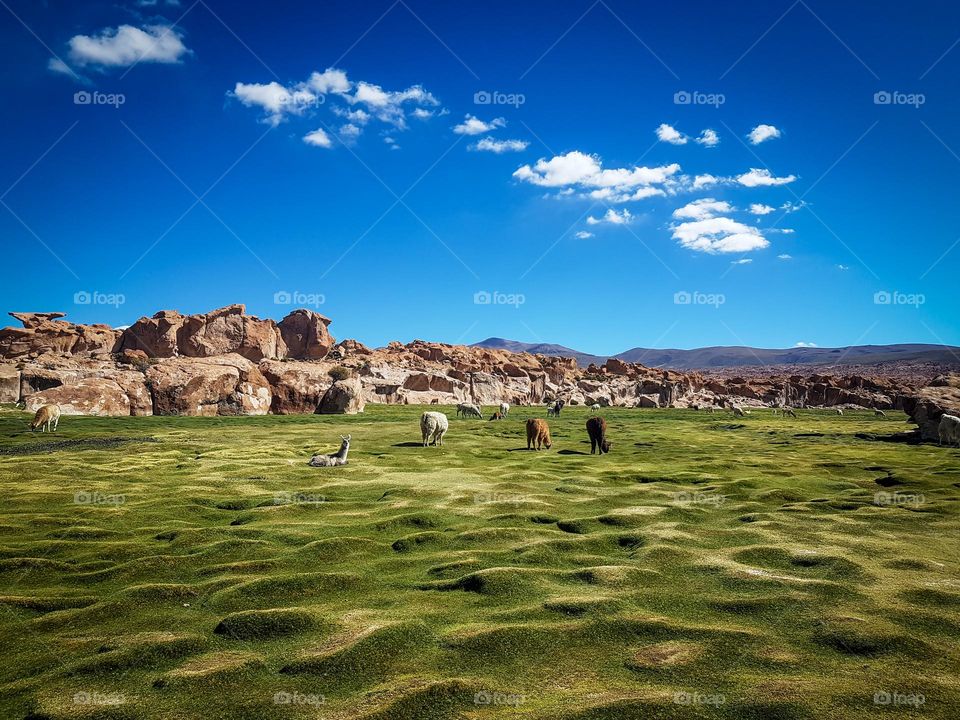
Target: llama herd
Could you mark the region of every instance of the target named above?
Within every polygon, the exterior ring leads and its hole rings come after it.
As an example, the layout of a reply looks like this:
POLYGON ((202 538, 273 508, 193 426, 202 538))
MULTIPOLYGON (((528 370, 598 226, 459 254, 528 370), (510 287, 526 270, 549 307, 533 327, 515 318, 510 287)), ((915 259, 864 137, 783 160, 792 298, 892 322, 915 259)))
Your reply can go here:
MULTIPOLYGON (((421 414, 420 425, 423 446, 435 445, 442 446, 444 436, 449 429, 449 420, 445 414, 437 411, 428 411, 421 414)), ((526 420, 527 449, 550 449, 552 445, 549 427, 545 420, 535 418, 526 420)), ((60 407, 54 404, 40 406, 29 425, 31 431, 53 432, 57 430, 61 413, 60 407)), ((606 438, 606 423, 602 417, 594 416, 587 421, 586 428, 591 444, 591 454, 609 452, 611 445, 606 438)), ((352 435, 341 436, 341 448, 335 453, 314 455, 308 464, 314 467, 331 467, 346 465, 352 435)), ((960 418, 947 414, 943 414, 938 425, 939 444, 955 445, 960 447, 960 418)), ((456 408, 457 417, 483 419, 482 408, 472 403, 460 403, 456 408)), ((565 404, 564 400, 557 400, 547 406, 547 417, 559 417, 565 404)), ((510 405, 502 401, 491 417, 491 421, 506 419, 510 410, 510 405)), ((773 414, 797 418, 796 412, 791 407, 772 407, 773 414)), ((731 405, 732 412, 738 417, 743 417, 751 412, 736 405, 731 405)), ((874 416, 886 418, 885 412, 874 407, 874 416)), ((600 410, 600 405, 595 403, 589 407, 594 411, 600 410)), ((835 408, 836 415, 843 416, 843 408, 835 408)), ((712 405, 703 409, 713 412, 718 408, 712 405)), ((700 410, 700 406, 694 404, 691 409, 700 410)))

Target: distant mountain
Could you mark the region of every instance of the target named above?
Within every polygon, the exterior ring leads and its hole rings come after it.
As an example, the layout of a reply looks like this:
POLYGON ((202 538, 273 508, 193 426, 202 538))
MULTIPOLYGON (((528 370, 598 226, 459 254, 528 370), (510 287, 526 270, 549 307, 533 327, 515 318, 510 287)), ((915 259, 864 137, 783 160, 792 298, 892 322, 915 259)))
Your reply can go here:
MULTIPOLYGON (((933 344, 854 345, 837 348, 820 348, 802 347, 783 349, 766 349, 741 346, 717 346, 686 350, 634 348, 613 356, 624 361, 640 363, 647 366, 683 370, 782 365, 870 365, 884 363, 926 362, 947 365, 960 365, 960 348, 933 344)), ((578 351, 559 345, 543 343, 531 344, 497 338, 488 338, 475 346, 576 358, 580 366, 584 367, 592 362, 598 364, 605 362, 607 358, 578 351)))
POLYGON ((572 357, 576 358, 579 366, 586 368, 590 363, 600 364, 604 363, 608 357, 594 355, 577 351, 561 345, 542 343, 537 344, 527 343, 500 338, 492 337, 474 344, 473 346, 495 349, 501 349, 519 353, 524 352, 535 354, 541 354, 549 356, 572 357))

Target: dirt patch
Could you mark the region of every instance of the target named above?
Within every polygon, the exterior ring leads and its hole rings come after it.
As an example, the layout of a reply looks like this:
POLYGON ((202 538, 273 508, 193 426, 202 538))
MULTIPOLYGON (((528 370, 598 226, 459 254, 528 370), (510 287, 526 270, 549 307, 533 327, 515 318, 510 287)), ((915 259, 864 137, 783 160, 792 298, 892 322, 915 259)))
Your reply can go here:
POLYGON ((65 450, 108 449, 134 443, 160 442, 154 437, 122 438, 100 438, 61 440, 49 442, 32 443, 8 447, 0 447, 0 455, 13 456, 50 453, 65 450))

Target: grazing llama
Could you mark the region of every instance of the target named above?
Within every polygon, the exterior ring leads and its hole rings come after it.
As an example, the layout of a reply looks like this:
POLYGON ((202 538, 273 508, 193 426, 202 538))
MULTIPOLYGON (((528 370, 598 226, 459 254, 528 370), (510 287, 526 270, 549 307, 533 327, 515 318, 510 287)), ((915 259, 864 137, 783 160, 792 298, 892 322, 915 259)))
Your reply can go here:
POLYGON ((842 408, 836 408, 835 411, 838 416, 842 416, 844 415, 843 410, 842 408))
POLYGON ((508 403, 504 402, 500 402, 499 411, 502 417, 507 417, 509 412, 510 407, 508 403))
POLYGON ((500 411, 495 411, 489 420, 492 421, 500 420, 504 419, 504 414, 500 411))
POLYGON ((611 445, 606 438, 606 432, 607 426, 605 420, 600 417, 591 417, 586 423, 586 427, 591 444, 591 454, 595 454, 595 450, 599 449, 599 454, 603 454, 609 452, 611 445))
POLYGON ((445 414, 438 412, 424 412, 421 417, 420 424, 423 446, 426 447, 430 444, 442 446, 444 434, 448 431, 449 425, 448 419, 445 414))
POLYGON ((886 416, 885 412, 879 409, 875 408, 874 411, 874 416, 877 417, 886 417, 886 416))
POLYGON ((314 467, 329 467, 347 465, 347 457, 351 440, 351 434, 346 436, 341 436, 342 441, 341 446, 337 453, 333 454, 318 454, 313 456, 308 464, 314 467))
POLYGON ((533 449, 540 450, 542 446, 549 450, 552 445, 548 424, 543 419, 528 419, 526 422, 527 446, 528 450, 533 449))
POLYGON ((58 405, 51 404, 49 405, 44 405, 39 408, 30 424, 31 431, 35 431, 37 428, 42 426, 42 432, 51 431, 51 423, 52 425, 52 431, 56 431, 61 413, 60 409, 58 405))

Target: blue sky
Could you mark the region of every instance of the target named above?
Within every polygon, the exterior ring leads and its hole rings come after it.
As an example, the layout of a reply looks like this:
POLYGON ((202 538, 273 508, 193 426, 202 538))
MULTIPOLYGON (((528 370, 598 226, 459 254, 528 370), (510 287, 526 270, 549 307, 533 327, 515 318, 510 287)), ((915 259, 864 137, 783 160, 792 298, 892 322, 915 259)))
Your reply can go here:
POLYGON ((960 168, 960 102, 954 81, 960 68, 960 8, 942 2, 841 4, 812 0, 759 3, 509 2, 470 4, 416 1, 254 3, 178 0, 40 3, 2 0, 0 30, 4 57, 0 228, 5 268, 0 304, 4 310, 65 311, 74 321, 124 325, 162 308, 199 312, 240 301, 254 314, 278 319, 300 303, 334 318, 333 334, 378 346, 394 339, 473 342, 492 335, 610 354, 635 346, 668 347, 743 344, 765 347, 909 342, 960 343, 956 294, 960 228, 955 209, 960 168))

